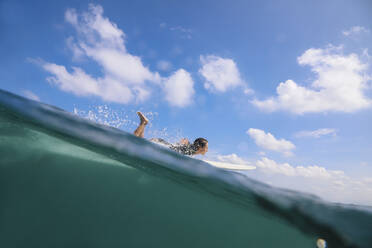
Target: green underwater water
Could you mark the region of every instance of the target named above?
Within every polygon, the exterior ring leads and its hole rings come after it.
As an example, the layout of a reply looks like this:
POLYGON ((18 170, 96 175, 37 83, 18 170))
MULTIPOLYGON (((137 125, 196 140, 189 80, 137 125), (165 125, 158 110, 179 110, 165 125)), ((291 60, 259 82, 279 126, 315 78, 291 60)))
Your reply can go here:
POLYGON ((0 169, 0 247, 7 247, 306 247, 315 247, 315 239, 304 234, 275 217, 264 213, 252 203, 251 207, 243 207, 198 189, 144 172, 85 149, 32 129, 21 123, 6 123, 1 119, 0 154, 1 158, 0 169))
POLYGON ((329 248, 357 247, 372 248, 372 208, 352 205, 331 204, 311 195, 271 187, 238 173, 217 168, 201 161, 186 157, 117 129, 97 124, 80 118, 55 107, 23 98, 0 90, 0 247, 186 247, 288 247, 315 248, 317 238, 324 238, 329 248))

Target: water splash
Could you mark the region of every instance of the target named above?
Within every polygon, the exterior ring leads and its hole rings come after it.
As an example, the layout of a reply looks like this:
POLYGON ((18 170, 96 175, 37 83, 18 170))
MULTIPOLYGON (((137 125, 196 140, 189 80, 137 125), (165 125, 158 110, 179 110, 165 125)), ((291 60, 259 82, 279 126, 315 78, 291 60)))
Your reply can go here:
POLYGON ((136 125, 136 122, 129 118, 128 112, 123 110, 114 110, 106 105, 98 105, 100 106, 95 106, 88 110, 84 110, 74 107, 73 113, 78 116, 92 121, 101 124, 121 129, 130 127, 136 125))
MULTIPOLYGON (((86 110, 80 109, 74 106, 73 113, 78 116, 100 124, 117 128, 130 132, 132 132, 136 129, 139 124, 139 120, 135 110, 115 109, 107 105, 99 105, 90 107, 90 109, 86 110)), ((161 138, 171 143, 177 143, 180 139, 184 138, 183 132, 181 128, 157 127, 156 123, 159 118, 159 113, 152 111, 144 111, 140 110, 149 120, 149 124, 147 125, 145 134, 147 139, 156 138, 161 138)))

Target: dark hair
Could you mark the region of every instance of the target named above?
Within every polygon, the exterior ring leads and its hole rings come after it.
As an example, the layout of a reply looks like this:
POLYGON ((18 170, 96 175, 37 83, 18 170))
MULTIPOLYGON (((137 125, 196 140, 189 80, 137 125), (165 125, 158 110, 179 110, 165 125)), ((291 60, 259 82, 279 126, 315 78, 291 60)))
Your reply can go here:
POLYGON ((208 143, 208 141, 204 138, 198 138, 194 140, 193 147, 196 152, 199 148, 204 148, 208 143))

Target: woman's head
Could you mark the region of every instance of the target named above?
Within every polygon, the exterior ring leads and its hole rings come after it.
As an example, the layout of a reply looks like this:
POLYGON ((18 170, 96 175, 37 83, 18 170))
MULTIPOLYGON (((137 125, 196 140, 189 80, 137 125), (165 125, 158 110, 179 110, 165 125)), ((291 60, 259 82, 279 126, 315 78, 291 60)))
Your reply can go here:
POLYGON ((200 154, 204 155, 208 150, 208 141, 206 139, 202 138, 198 138, 194 141, 193 145, 195 152, 195 154, 200 154))

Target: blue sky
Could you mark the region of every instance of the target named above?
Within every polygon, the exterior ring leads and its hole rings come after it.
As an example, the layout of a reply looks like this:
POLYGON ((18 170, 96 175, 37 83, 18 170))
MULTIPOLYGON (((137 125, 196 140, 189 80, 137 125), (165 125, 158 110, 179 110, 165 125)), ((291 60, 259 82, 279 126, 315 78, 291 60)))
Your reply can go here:
POLYGON ((2 0, 0 4, 0 88, 54 105, 81 115, 96 114, 95 120, 113 121, 119 113, 120 128, 132 132, 137 122, 135 111, 140 110, 150 115, 152 123, 146 137, 161 135, 172 139, 183 135, 191 140, 204 136, 209 140, 210 158, 233 163, 249 163, 259 167, 254 177, 278 186, 294 187, 304 180, 321 184, 327 182, 334 191, 327 192, 299 185, 298 189, 324 195, 335 193, 333 200, 371 204, 372 182, 372 135, 370 126, 372 122, 372 42, 371 1, 207 1, 26 1, 2 0), (99 116, 99 106, 104 106, 111 116, 99 116), (348 188, 350 193, 339 193, 348 188))

